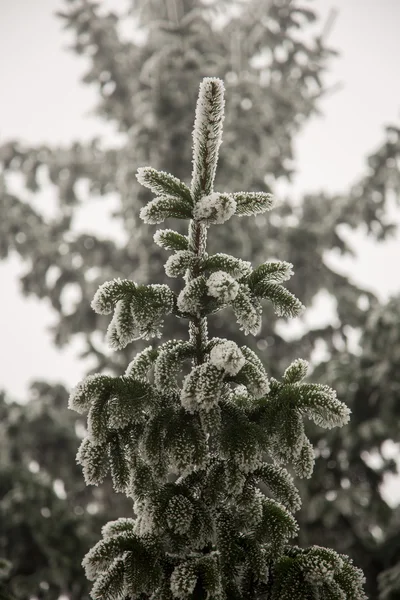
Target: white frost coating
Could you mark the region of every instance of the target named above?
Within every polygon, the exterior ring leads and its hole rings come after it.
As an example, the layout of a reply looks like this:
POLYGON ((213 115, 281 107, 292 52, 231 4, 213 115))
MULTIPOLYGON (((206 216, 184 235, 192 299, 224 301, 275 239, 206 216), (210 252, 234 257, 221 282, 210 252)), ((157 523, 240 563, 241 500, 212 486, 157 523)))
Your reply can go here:
POLYGON ((330 549, 313 546, 308 553, 300 556, 297 562, 301 569, 302 569, 305 580, 315 584, 321 583, 321 581, 331 582, 336 574, 341 571, 344 565, 343 561, 340 556, 330 549))
POLYGON ((239 449, 236 449, 233 455, 233 459, 243 473, 249 473, 254 471, 262 466, 263 462, 263 458, 262 451, 254 448, 249 445, 239 449))
POLYGON ((181 405, 188 413, 194 414, 198 407, 196 397, 196 381, 192 380, 194 379, 191 373, 186 375, 183 381, 182 388, 180 396, 181 405))
POLYGON ((111 313, 114 307, 114 303, 107 292, 109 291, 110 286, 110 282, 106 282, 99 287, 95 294, 91 304, 92 309, 98 314, 107 314, 111 313))
POLYGON ((206 449, 205 444, 202 449, 201 446, 194 446, 192 438, 191 440, 184 431, 180 431, 174 438, 169 449, 168 456, 168 468, 169 472, 175 473, 180 476, 185 477, 198 468, 203 468, 207 460, 206 455, 206 449))
POLYGON ((270 389, 270 385, 268 379, 266 375, 261 372, 259 378, 255 378, 249 385, 249 391, 258 399, 269 393, 270 389))
POLYGON ((163 222, 167 217, 176 216, 177 210, 181 215, 182 211, 179 207, 179 202, 177 205, 177 199, 172 196, 161 196, 155 198, 140 210, 139 216, 146 224, 158 224, 163 222))
POLYGON ((134 530, 135 524, 136 519, 132 518, 121 517, 116 520, 110 521, 103 526, 101 530, 102 535, 104 539, 108 539, 124 531, 128 532, 132 532, 134 530))
POLYGON ((137 170, 136 177, 137 181, 142 185, 146 187, 151 187, 149 186, 148 177, 148 173, 154 170, 150 167, 139 167, 137 170))
POLYGON ((137 180, 140 184, 149 189, 157 196, 164 196, 166 195, 175 197, 180 199, 185 193, 190 193, 188 188, 177 178, 171 175, 169 172, 159 171, 151 167, 139 167, 136 174, 137 180))
POLYGON ((195 220, 202 221, 211 224, 221 224, 225 222, 235 214, 236 208, 236 202, 231 195, 214 192, 209 195, 204 196, 195 204, 193 211, 193 216, 195 220))
POLYGON ((183 534, 187 532, 191 525, 194 513, 194 508, 192 502, 187 498, 181 495, 177 495, 172 497, 168 504, 165 514, 168 526, 172 530, 176 533, 183 534))
POLYGON ((187 250, 180 250, 171 255, 167 261, 164 266, 166 275, 169 277, 177 277, 185 272, 191 265, 196 255, 192 252, 187 250))
POLYGON ((304 433, 296 448, 297 456, 294 456, 293 465, 294 471, 297 476, 301 478, 310 478, 313 472, 315 461, 315 454, 314 449, 311 443, 308 439, 304 433), (297 451, 300 445, 300 452, 297 451))
POLYGON ((150 346, 145 349, 137 354, 134 358, 129 364, 125 372, 125 376, 130 376, 136 379, 147 380, 147 375, 152 363, 154 360, 153 354, 154 350, 152 346, 150 346))
MULTIPOLYGON (((246 493, 245 499, 243 503, 241 503, 241 508, 246 519, 246 523, 248 528, 256 528, 260 522, 262 518, 263 514, 263 504, 264 494, 260 490, 256 489, 251 493, 246 493)), ((260 555, 258 558, 261 559, 260 555)))
POLYGON ((95 446, 87 435, 82 441, 79 447, 76 458, 76 462, 82 466, 84 478, 86 485, 97 485, 103 482, 108 470, 108 467, 104 460, 104 454, 101 446, 95 446))
POLYGON ((314 421, 316 425, 328 429, 335 427, 341 427, 349 422, 351 411, 348 406, 338 399, 336 395, 336 391, 328 386, 320 384, 321 385, 315 385, 313 389, 309 390, 308 393, 303 393, 298 403, 301 411, 314 421))
POLYGON ((235 342, 229 340, 225 340, 213 347, 210 353, 210 362, 218 368, 223 370, 230 375, 236 375, 245 364, 245 357, 235 342))
POLYGON ((123 296, 123 292, 126 292, 127 283, 131 290, 135 287, 135 282, 130 282, 117 278, 111 281, 107 281, 100 286, 96 292, 92 301, 91 306, 96 313, 106 315, 112 312, 118 299, 119 299, 123 296))
POLYGON ((192 190, 195 196, 203 189, 207 193, 211 192, 216 170, 219 150, 222 140, 222 133, 223 127, 225 102, 224 97, 224 84, 222 80, 217 78, 206 78, 201 81, 196 108, 195 120, 193 132, 193 157, 192 190))
POLYGON ((226 254, 222 253, 213 254, 207 262, 207 269, 210 262, 213 269, 215 264, 218 265, 219 263, 219 269, 230 274, 234 279, 238 279, 250 275, 252 271, 252 267, 251 262, 242 260, 226 254))
POLYGON ((93 400, 99 397, 109 389, 107 384, 108 382, 103 375, 97 374, 88 376, 76 385, 71 392, 68 403, 68 408, 82 414, 87 410, 88 410, 93 400))
POLYGON ((309 364, 306 360, 299 358, 292 362, 289 366, 284 372, 283 377, 287 382, 294 383, 299 382, 306 377, 309 368, 309 364))
POLYGON ((199 277, 194 279, 187 283, 180 293, 177 299, 177 305, 180 311, 191 314, 197 314, 201 307, 202 302, 202 298, 204 291, 204 283, 205 285, 204 277, 199 277))
MULTIPOLYGON (((237 496, 241 494, 246 481, 246 475, 242 470, 236 469, 227 472, 227 488, 229 491, 231 496, 237 496)), ((226 456, 226 458, 228 461, 230 457, 226 456)))
POLYGON ((230 400, 235 403, 241 404, 241 405, 245 404, 249 404, 252 400, 252 396, 246 386, 242 384, 240 384, 233 390, 232 391, 230 395, 230 400))
POLYGON ((223 375, 220 369, 209 363, 204 363, 196 367, 184 378, 180 397, 181 405, 189 412, 193 412, 200 407, 204 411, 208 412, 219 402, 223 386, 223 375))
POLYGON ((128 343, 140 338, 141 334, 140 329, 131 312, 129 314, 123 300, 119 300, 116 305, 114 315, 107 329, 105 339, 110 348, 114 350, 120 350, 126 347, 128 343))
POLYGON ((273 208, 277 205, 277 201, 271 194, 263 192, 234 192, 233 196, 237 204, 237 216, 241 217, 244 216, 256 215, 261 214, 273 208))
POLYGON ((247 335, 250 333, 253 335, 257 335, 261 329, 262 319, 262 306, 258 299, 251 297, 250 290, 244 286, 241 286, 236 297, 232 303, 232 307, 241 330, 247 335))
POLYGON ((266 269, 270 268, 270 272, 266 271, 265 275, 265 279, 277 283, 282 283, 290 279, 294 274, 293 268, 293 264, 285 261, 267 261, 264 265, 266 269))
POLYGON ((239 289, 239 285, 235 279, 224 271, 217 271, 212 273, 206 283, 208 295, 215 297, 225 303, 233 301, 236 297, 239 289))
POLYGON ((188 245, 188 240, 187 236, 180 235, 175 230, 169 229, 158 229, 154 234, 153 239, 156 244, 161 247, 167 250, 183 250, 187 249, 188 245), (179 237, 178 242, 180 242, 177 248, 176 243, 176 237, 179 237))
POLYGON ((133 509, 137 517, 135 524, 135 533, 142 537, 150 533, 154 530, 154 508, 149 499, 145 499, 141 500, 136 500, 134 503, 133 509))
POLYGON ((326 563, 322 561, 320 557, 308 557, 306 568, 303 567, 303 575, 305 580, 316 585, 322 581, 330 583, 334 577, 334 572, 331 565, 326 563))
POLYGON ((113 317, 108 326, 106 331, 105 340, 109 347, 113 350, 119 350, 124 348, 124 345, 120 341, 118 334, 115 317, 113 317))
POLYGON ((216 192, 214 192, 207 196, 203 196, 200 200, 196 205, 194 209, 194 218, 198 220, 207 219, 211 215, 212 209, 218 202, 220 194, 216 192))
POLYGON ((166 231, 174 231, 172 230, 159 229, 154 233, 153 238, 154 241, 158 246, 163 247, 163 241, 165 234, 166 231))
POLYGON ((165 219, 165 214, 162 212, 157 210, 159 203, 160 198, 156 198, 147 203, 148 204, 141 208, 139 215, 142 220, 147 224, 158 224, 162 223, 165 219))
POLYGON ((110 347, 115 350, 123 349, 130 342, 140 338, 147 339, 161 336, 161 328, 163 324, 163 317, 173 311, 174 295, 171 289, 166 284, 152 284, 147 286, 145 292, 148 297, 133 297, 131 302, 124 300, 118 300, 116 304, 114 315, 107 330, 106 340, 110 347))
POLYGON ((115 325, 120 347, 124 347, 141 335, 133 314, 131 303, 121 300, 117 302, 113 319, 115 321, 115 325))
POLYGON ((197 582, 197 575, 193 564, 186 562, 187 563, 182 563, 175 568, 170 579, 170 588, 173 596, 181 599, 185 599, 190 597, 194 590, 197 582))

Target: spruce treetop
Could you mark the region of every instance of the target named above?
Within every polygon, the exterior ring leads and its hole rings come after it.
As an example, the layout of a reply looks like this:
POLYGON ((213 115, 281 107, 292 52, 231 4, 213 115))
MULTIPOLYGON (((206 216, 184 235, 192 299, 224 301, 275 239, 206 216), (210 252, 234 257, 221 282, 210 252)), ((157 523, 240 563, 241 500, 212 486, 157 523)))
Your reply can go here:
POLYGON ((174 176, 148 167, 140 168, 136 178, 156 195, 140 212, 145 223, 160 223, 171 217, 190 220, 187 236, 169 229, 156 231, 154 241, 173 253, 164 266, 168 277, 183 277, 183 287, 177 295, 166 285, 143 285, 119 278, 101 285, 91 305, 100 314, 113 314, 106 336, 111 347, 120 350, 136 339, 160 337, 163 321, 169 315, 188 321, 188 340, 173 340, 146 348, 134 357, 123 376, 91 375, 79 384, 71 394, 69 407, 81 413, 88 411, 88 434, 77 453, 87 484, 100 484, 110 471, 115 490, 133 498, 135 517, 110 522, 102 529, 103 537, 82 561, 88 578, 93 581, 93 600, 148 600, 201 599, 218 600, 283 599, 364 600, 363 575, 346 556, 318 546, 303 549, 291 543, 299 528, 293 515, 301 506, 300 496, 285 465, 300 477, 311 477, 315 451, 305 433, 303 418, 308 417, 324 429, 346 424, 350 411, 328 386, 304 382, 308 362, 299 359, 290 364, 279 381, 268 376, 261 361, 251 349, 226 339, 207 337, 207 316, 227 307, 244 333, 256 335, 261 326, 263 300, 269 300, 280 316, 297 316, 303 309, 301 302, 282 285, 293 273, 289 262, 265 262, 254 269, 249 262, 221 253, 207 255, 207 230, 236 216, 257 215, 273 208, 272 195, 261 192, 220 193, 213 190, 224 119, 224 84, 219 78, 205 78, 200 85, 193 136, 193 168, 190 188, 174 176))

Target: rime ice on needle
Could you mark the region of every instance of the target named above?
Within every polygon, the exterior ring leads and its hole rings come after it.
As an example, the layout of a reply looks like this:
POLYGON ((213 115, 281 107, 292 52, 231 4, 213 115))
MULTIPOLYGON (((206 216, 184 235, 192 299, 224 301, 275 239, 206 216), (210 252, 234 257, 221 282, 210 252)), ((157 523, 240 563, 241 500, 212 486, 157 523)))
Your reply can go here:
POLYGON ((239 289, 239 285, 233 277, 224 271, 216 271, 210 275, 206 283, 207 287, 207 291, 210 296, 220 299, 224 303, 228 303, 232 301, 236 298, 239 289))
POLYGON ((243 354, 235 342, 228 340, 221 340, 219 344, 218 342, 212 349, 210 353, 210 363, 232 375, 236 375, 244 365, 246 361, 243 354))
POLYGON ((262 324, 262 302, 269 301, 277 314, 289 317, 301 313, 302 303, 282 285, 293 275, 292 264, 271 260, 253 268, 250 263, 222 253, 206 254, 207 230, 236 216, 257 215, 273 208, 271 195, 261 192, 220 193, 213 190, 224 117, 224 85, 219 79, 207 78, 201 83, 193 135, 193 167, 191 187, 168 173, 144 166, 138 170, 138 181, 157 195, 140 212, 146 223, 160 223, 170 217, 190 220, 187 236, 170 229, 156 231, 154 242, 172 253, 164 266, 168 277, 182 277, 182 288, 177 296, 168 285, 142 285, 119 279, 101 285, 91 305, 101 315, 114 313, 106 336, 112 348, 120 349, 136 339, 160 336, 164 318, 168 315, 189 321, 188 340, 170 340, 137 353, 122 376, 93 375, 81 382, 71 394, 70 407, 80 413, 88 411, 88 433, 77 454, 87 484, 99 485, 110 473, 114 488, 132 498, 135 518, 115 520, 102 529, 103 536, 82 561, 89 579, 95 581, 91 593, 93 600, 161 600, 207 598, 218 600, 260 598, 277 599, 364 600, 363 575, 348 558, 318 546, 302 549, 289 543, 299 530, 294 514, 302 505, 287 465, 300 477, 311 477, 315 454, 305 432, 304 416, 325 429, 347 423, 350 411, 329 387, 303 381, 307 374, 307 362, 299 358, 286 368, 281 381, 269 377, 260 359, 250 347, 223 338, 208 339, 207 316, 227 308, 245 335, 258 333, 262 324))
POLYGON ((235 200, 230 194, 221 194, 214 192, 206 196, 201 197, 199 201, 195 204, 193 213, 194 219, 210 224, 222 224, 234 215, 237 207, 235 200))
POLYGON ((222 140, 225 101, 224 96, 224 85, 222 81, 214 78, 204 78, 199 90, 193 133, 193 166, 191 191, 196 202, 203 196, 207 196, 212 193, 218 159, 219 150, 222 140))

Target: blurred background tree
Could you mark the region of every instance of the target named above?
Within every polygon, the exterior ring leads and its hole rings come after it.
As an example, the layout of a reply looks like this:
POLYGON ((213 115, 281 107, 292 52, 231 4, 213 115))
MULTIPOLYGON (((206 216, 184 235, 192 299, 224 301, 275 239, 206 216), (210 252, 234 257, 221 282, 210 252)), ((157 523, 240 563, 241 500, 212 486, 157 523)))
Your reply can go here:
MULTIPOLYGON (((53 331, 55 345, 66 346, 84 331, 85 348, 81 358, 90 361, 90 371, 109 371, 121 375, 131 350, 110 355, 100 336, 106 324, 89 306, 99 284, 117 276, 144 282, 164 282, 164 255, 152 242, 150 231, 139 226, 138 213, 148 198, 146 191, 139 188, 134 175, 138 166, 149 164, 183 178, 190 170, 190 134, 198 84, 204 75, 223 78, 228 91, 224 135, 227 152, 222 145, 217 187, 229 191, 256 190, 273 191, 281 180, 290 180, 295 168, 293 141, 327 92, 322 79, 335 53, 326 43, 322 23, 315 35, 315 13, 296 0, 165 0, 135 0, 126 13, 113 14, 91 0, 67 0, 58 15, 73 38, 72 51, 86 59, 84 82, 98 89, 97 115, 119 131, 117 142, 99 138, 65 147, 27 146, 11 139, 1 145, 0 258, 17 253, 27 267, 21 279, 23 293, 51 302, 56 319, 53 331), (91 197, 100 207, 109 202, 122 232, 118 239, 76 230, 78 213, 91 197), (55 193, 51 217, 39 208, 41 192, 51 186, 55 193), (40 199, 31 205, 12 183, 17 175, 26 190, 40 199)), ((387 210, 390 199, 399 195, 400 129, 390 126, 379 149, 369 157, 366 172, 346 194, 308 194, 299 202, 286 198, 268 217, 240 222, 240 230, 227 226, 210 252, 224 251, 256 263, 276 257, 293 263, 296 275, 289 286, 308 308, 322 292, 332 298, 335 309, 327 326, 312 328, 300 319, 290 356, 284 338, 289 332, 271 310, 260 334, 254 341, 270 374, 280 373, 294 357, 312 358, 319 381, 331 384, 354 412, 350 425, 329 435, 312 432, 320 461, 313 481, 303 486, 304 508, 301 515, 305 544, 320 543, 350 554, 367 575, 369 598, 378 598, 378 574, 387 569, 381 577, 381 600, 393 600, 397 543, 387 536, 388 526, 397 519, 380 492, 385 475, 396 471, 396 463, 384 453, 386 441, 400 441, 396 404, 400 355, 399 301, 394 299, 382 307, 373 294, 331 268, 325 254, 333 249, 342 256, 352 252, 345 232, 363 225, 374 240, 383 241, 396 232, 387 210), (353 340, 361 330, 363 335, 357 345, 353 340)), ((7 583, 18 600, 34 595, 40 598, 86 598, 87 590, 79 560, 99 534, 101 522, 131 513, 125 498, 111 493, 110 485, 88 491, 74 459, 84 425, 66 410, 66 389, 41 382, 33 385, 27 405, 18 405, 2 398, 0 496, 0 521, 0 555, 13 562, 7 583)), ((245 343, 240 333, 216 317, 210 323, 210 334, 245 343)), ((185 337, 186 329, 167 329, 166 336, 185 337)), ((179 230, 180 224, 171 220, 171 227, 179 230)))
POLYGON ((132 514, 130 503, 119 494, 117 498, 108 484, 99 489, 89 490, 83 481, 81 471, 75 463, 76 444, 84 435, 83 420, 74 416, 67 408, 68 393, 63 386, 36 382, 31 386, 28 402, 23 405, 10 401, 3 393, 0 397, 0 556, 7 557, 13 567, 4 576, 4 583, 16 599, 29 599, 33 595, 41 600, 57 600, 62 593, 72 600, 83 600, 88 597, 89 586, 83 575, 80 563, 83 555, 97 539, 99 529, 109 518, 132 514))

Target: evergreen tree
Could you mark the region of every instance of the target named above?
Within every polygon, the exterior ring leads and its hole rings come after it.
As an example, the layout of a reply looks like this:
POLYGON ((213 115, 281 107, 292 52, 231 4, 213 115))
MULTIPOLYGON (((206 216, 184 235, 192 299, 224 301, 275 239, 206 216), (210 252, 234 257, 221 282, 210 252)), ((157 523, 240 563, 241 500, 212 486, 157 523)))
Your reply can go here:
POLYGON ((303 308, 301 302, 282 285, 293 273, 289 262, 268 261, 253 269, 250 263, 223 253, 207 254, 206 247, 208 228, 237 216, 260 215, 273 207, 271 194, 260 192, 217 193, 213 190, 224 117, 224 85, 218 78, 205 78, 200 86, 193 136, 193 166, 191 188, 171 174, 146 167, 138 169, 137 180, 156 196, 140 212, 145 223, 161 223, 168 218, 190 219, 187 237, 171 229, 158 230, 153 238, 158 245, 173 252, 164 267, 168 277, 184 276, 184 285, 178 295, 166 284, 139 285, 129 280, 115 279, 100 286, 91 305, 98 314, 114 314, 106 334, 111 348, 120 350, 136 339, 158 337, 166 314, 189 321, 189 340, 170 340, 158 347, 150 346, 135 356, 123 376, 92 375, 81 382, 70 396, 70 407, 80 413, 88 411, 88 435, 82 442, 77 456, 88 484, 99 484, 110 467, 114 488, 133 498, 136 518, 115 520, 103 527, 103 537, 83 560, 88 578, 94 581, 92 597, 98 600, 197 598, 236 599, 364 599, 364 577, 348 557, 319 546, 303 549, 288 542, 299 532, 293 515, 300 507, 300 497, 289 473, 281 464, 289 464, 300 478, 312 475, 315 453, 304 431, 303 416, 326 428, 343 425, 349 420, 349 410, 328 386, 303 382, 308 364, 300 358, 287 367, 281 381, 268 377, 260 360, 250 348, 222 338, 208 339, 207 316, 229 307, 243 333, 256 335, 261 326, 263 298, 269 300, 279 316, 296 316, 303 308))

